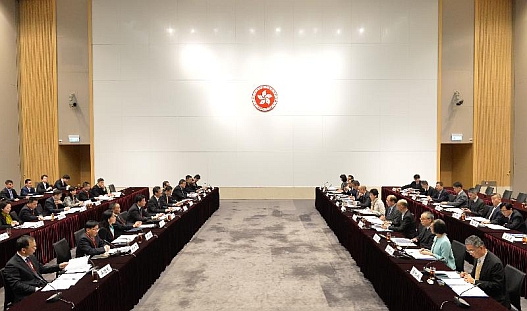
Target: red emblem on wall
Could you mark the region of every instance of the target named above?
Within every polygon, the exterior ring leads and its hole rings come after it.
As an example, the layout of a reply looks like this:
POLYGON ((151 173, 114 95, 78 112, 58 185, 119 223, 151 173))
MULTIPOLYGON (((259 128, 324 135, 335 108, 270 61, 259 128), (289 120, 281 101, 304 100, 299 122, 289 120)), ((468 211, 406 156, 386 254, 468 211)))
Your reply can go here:
POLYGON ((261 85, 254 90, 252 96, 252 101, 255 108, 263 112, 267 112, 271 110, 277 105, 278 99, 277 93, 274 88, 268 85, 261 85))

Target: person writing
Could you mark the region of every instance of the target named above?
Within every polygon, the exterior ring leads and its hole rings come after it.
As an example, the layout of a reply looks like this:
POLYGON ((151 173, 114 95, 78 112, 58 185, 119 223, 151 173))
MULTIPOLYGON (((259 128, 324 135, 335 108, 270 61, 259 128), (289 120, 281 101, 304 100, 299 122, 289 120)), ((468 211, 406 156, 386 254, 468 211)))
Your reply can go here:
POLYGON ((420 249, 420 254, 432 256, 439 260, 443 262, 450 268, 455 271, 456 267, 452 249, 451 244, 446 233, 446 225, 444 221, 439 218, 432 223, 431 228, 433 234, 435 234, 434 240, 432 246, 429 250, 424 248, 420 249))
POLYGON ((93 220, 88 220, 85 225, 85 233, 79 240, 76 250, 76 258, 82 257, 86 255, 92 256, 102 254, 109 251, 110 247, 109 245, 105 245, 105 242, 99 238, 98 234, 99 228, 98 222, 93 220))

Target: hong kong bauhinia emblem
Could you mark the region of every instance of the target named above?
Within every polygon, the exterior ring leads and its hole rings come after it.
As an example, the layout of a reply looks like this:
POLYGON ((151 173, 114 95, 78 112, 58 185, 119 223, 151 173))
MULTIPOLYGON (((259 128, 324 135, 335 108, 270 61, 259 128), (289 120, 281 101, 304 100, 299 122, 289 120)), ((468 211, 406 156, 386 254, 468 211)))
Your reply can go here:
POLYGON ((267 112, 273 109, 276 105, 278 101, 277 91, 272 87, 268 85, 260 85, 253 91, 252 98, 252 102, 255 108, 263 112, 267 112))

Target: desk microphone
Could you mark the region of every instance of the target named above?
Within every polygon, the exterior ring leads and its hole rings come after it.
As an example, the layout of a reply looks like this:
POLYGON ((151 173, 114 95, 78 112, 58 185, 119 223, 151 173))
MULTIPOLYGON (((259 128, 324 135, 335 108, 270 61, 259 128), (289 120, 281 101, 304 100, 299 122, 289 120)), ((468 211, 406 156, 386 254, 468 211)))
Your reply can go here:
POLYGON ((470 306, 470 305, 467 301, 460 297, 464 294, 464 293, 474 288, 479 287, 479 284, 473 284, 474 286, 461 292, 459 295, 454 296, 454 300, 455 304, 463 308, 469 308, 470 306))
POLYGON ((427 263, 423 268, 423 274, 429 274, 429 269, 428 269, 431 264, 441 261, 438 259, 434 259, 436 260, 433 260, 427 263))
POLYGON ((116 245, 110 242, 105 239, 101 239, 103 238, 100 239, 108 245, 112 247, 118 247, 116 245))
POLYGON ((51 303, 58 301, 60 301, 59 300, 72 305, 71 309, 73 309, 75 308, 75 304, 71 301, 63 299, 62 296, 62 292, 59 292, 51 283, 47 283, 56 293, 52 295, 46 299, 46 302, 51 303))

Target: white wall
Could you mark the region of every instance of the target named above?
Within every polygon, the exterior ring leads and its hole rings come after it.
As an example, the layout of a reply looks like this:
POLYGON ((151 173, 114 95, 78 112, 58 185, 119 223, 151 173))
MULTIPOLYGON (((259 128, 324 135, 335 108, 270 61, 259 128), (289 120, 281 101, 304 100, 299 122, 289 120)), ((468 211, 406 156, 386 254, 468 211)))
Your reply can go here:
POLYGON ((418 173, 432 181, 436 180, 437 24, 437 0, 316 0, 312 1, 212 0, 159 0, 155 1, 93 0, 93 45, 95 173, 119 186, 157 184, 168 177, 174 185, 178 177, 199 172, 206 181, 221 186, 314 186, 328 180, 336 184, 340 173, 351 173, 364 184, 401 184, 411 181, 413 174, 418 173), (251 104, 252 91, 261 84, 270 84, 278 91, 279 101, 273 112, 260 113, 251 104))

